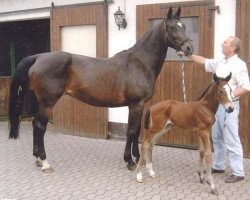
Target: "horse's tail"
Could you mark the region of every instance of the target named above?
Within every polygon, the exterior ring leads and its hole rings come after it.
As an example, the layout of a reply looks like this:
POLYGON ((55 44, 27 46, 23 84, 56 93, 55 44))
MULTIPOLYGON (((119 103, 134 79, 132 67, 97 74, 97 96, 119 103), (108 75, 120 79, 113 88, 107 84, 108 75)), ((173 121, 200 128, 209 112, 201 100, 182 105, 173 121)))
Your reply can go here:
POLYGON ((15 74, 12 80, 10 88, 9 105, 9 118, 10 130, 9 137, 10 139, 14 138, 15 139, 19 136, 19 132, 20 116, 23 108, 25 96, 28 89, 29 81, 28 73, 31 66, 35 63, 37 56, 30 56, 25 58, 17 65, 17 69, 15 74))
POLYGON ((145 129, 149 129, 150 119, 150 109, 148 109, 145 115, 144 123, 144 127, 145 129))

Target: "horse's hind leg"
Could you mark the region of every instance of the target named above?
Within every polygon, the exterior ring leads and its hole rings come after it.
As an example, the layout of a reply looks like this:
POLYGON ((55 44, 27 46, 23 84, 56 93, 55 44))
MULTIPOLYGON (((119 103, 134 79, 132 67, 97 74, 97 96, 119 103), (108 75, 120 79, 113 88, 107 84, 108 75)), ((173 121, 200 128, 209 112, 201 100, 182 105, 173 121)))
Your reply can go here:
POLYGON ((44 137, 46 130, 48 122, 48 115, 40 109, 38 113, 35 117, 33 121, 33 154, 37 159, 37 163, 36 161, 37 166, 38 166, 42 167, 42 171, 47 172, 52 172, 53 170, 53 169, 50 165, 46 159, 46 155, 44 143, 44 137))
POLYGON ((137 103, 139 104, 129 106, 129 118, 128 123, 127 138, 124 155, 124 161, 128 163, 127 166, 129 170, 135 170, 136 166, 136 165, 132 158, 131 151, 132 149, 132 153, 136 158, 136 162, 138 162, 140 157, 138 142, 139 140, 139 136, 141 128, 141 118, 143 110, 144 104, 144 102, 140 102, 142 103, 137 103))

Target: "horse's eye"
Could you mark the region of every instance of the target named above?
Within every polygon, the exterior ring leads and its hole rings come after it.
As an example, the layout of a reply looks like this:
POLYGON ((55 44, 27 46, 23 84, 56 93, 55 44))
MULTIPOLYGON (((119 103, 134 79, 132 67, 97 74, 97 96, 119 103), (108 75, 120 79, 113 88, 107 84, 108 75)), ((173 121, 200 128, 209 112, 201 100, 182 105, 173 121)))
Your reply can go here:
POLYGON ((177 28, 174 26, 170 26, 171 29, 174 30, 177 28))
POLYGON ((219 94, 223 94, 223 91, 219 90, 218 92, 219 94))

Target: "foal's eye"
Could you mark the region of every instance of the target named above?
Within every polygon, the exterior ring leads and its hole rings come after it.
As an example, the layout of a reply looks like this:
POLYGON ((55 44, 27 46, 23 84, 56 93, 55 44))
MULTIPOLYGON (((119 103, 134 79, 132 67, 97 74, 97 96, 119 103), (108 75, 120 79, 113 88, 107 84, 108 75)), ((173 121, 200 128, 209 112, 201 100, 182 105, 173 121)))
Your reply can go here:
POLYGON ((170 26, 171 29, 174 30, 177 28, 174 26, 170 26))
POLYGON ((218 91, 219 94, 223 94, 223 91, 218 91))

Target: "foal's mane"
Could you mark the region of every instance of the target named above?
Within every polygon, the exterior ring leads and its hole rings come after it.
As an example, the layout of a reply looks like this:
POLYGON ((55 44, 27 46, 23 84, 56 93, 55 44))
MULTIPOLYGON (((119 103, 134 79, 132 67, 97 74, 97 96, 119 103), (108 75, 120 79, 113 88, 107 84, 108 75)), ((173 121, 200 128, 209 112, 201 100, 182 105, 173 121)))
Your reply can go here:
POLYGON ((208 91, 213 84, 215 82, 213 82, 209 84, 207 88, 206 88, 202 94, 196 101, 198 101, 202 99, 208 91))

